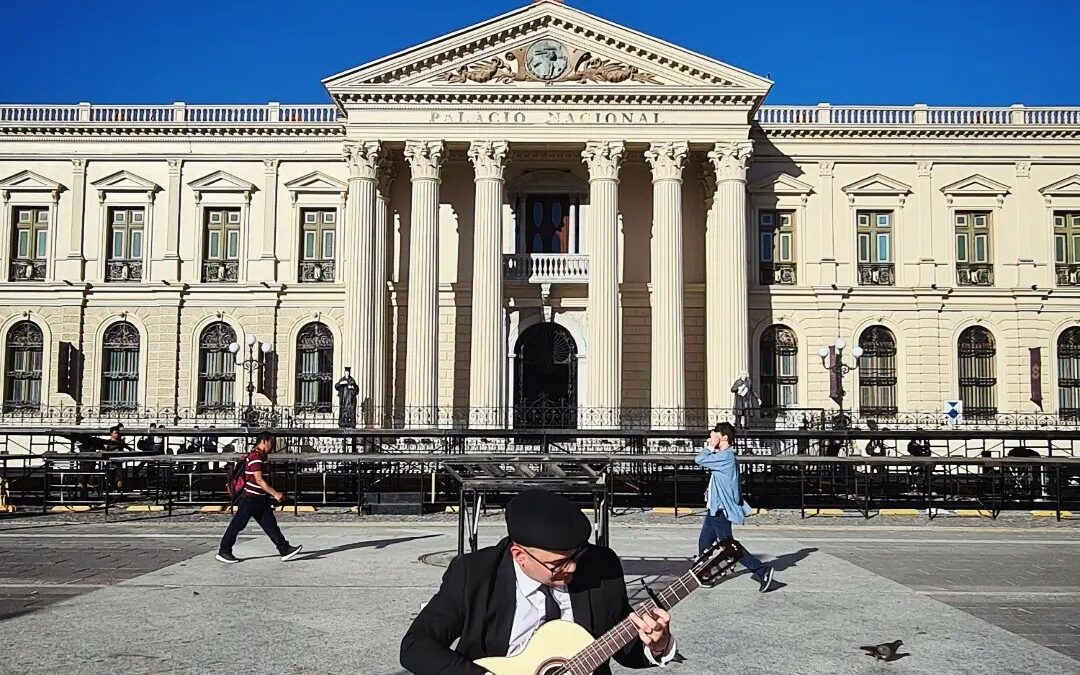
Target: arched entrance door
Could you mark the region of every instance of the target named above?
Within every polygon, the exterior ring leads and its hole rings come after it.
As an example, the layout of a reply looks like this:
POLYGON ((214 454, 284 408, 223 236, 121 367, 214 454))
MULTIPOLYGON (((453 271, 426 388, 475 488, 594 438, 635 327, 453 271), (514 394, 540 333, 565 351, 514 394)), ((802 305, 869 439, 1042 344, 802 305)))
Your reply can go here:
POLYGON ((515 347, 514 416, 515 428, 575 428, 577 416, 577 346, 569 331, 555 323, 542 323, 529 328, 521 334, 515 347))

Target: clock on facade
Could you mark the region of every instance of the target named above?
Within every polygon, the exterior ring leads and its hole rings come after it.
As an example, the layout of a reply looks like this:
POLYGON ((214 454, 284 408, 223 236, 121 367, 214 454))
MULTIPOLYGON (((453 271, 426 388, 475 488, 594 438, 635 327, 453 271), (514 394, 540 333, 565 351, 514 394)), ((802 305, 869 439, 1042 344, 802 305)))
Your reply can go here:
POLYGON ((557 79, 565 73, 568 65, 568 57, 566 47, 555 40, 543 39, 531 45, 527 51, 525 59, 525 67, 530 74, 540 80, 549 81, 557 79))

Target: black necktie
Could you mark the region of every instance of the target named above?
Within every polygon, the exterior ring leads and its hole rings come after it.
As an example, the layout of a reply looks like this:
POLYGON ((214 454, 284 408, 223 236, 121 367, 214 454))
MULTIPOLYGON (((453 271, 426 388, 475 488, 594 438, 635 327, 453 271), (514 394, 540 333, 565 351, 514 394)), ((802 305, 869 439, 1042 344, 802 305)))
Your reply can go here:
POLYGON ((561 609, 553 594, 551 587, 542 583, 541 590, 545 597, 545 613, 544 622, 561 619, 562 613, 561 609))

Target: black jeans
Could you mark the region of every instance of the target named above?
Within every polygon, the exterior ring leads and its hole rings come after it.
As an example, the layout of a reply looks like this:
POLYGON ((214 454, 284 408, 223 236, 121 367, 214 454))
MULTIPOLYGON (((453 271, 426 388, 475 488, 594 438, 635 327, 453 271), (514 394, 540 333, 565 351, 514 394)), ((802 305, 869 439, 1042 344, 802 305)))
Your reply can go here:
POLYGON ((267 496, 245 495, 239 499, 236 511, 219 545, 219 553, 230 554, 238 536, 246 527, 250 519, 254 518, 277 548, 280 553, 286 553, 290 548, 289 544, 279 529, 274 513, 272 500, 267 496))

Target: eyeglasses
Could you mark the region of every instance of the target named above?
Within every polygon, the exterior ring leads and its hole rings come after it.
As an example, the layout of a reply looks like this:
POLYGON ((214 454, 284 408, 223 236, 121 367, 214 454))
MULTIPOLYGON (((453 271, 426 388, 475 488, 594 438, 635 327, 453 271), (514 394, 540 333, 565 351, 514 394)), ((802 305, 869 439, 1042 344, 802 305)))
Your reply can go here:
POLYGON ((577 562, 581 556, 587 549, 587 547, 582 547, 576 550, 572 555, 554 563, 549 563, 542 561, 535 556, 524 547, 520 548, 534 560, 546 568, 550 572, 554 574, 562 571, 572 562, 577 562))

